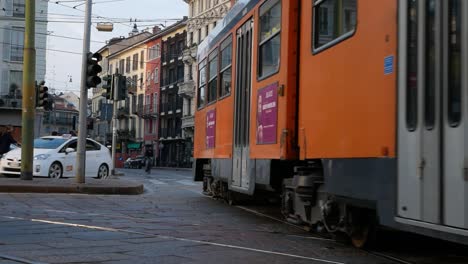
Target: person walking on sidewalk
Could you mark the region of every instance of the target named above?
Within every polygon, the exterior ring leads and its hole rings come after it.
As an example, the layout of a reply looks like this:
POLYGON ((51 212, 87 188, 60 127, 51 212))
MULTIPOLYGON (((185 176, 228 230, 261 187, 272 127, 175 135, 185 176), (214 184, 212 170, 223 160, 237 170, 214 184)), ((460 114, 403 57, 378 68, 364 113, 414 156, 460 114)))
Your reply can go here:
POLYGON ((150 174, 151 170, 152 162, 153 153, 152 146, 146 146, 145 155, 145 172, 146 170, 147 174, 150 174))
POLYGON ((9 151, 10 151, 10 145, 13 144, 17 144, 17 141, 12 137, 11 133, 13 130, 12 126, 6 126, 8 127, 4 127, 0 128, 0 156, 2 156, 9 151))

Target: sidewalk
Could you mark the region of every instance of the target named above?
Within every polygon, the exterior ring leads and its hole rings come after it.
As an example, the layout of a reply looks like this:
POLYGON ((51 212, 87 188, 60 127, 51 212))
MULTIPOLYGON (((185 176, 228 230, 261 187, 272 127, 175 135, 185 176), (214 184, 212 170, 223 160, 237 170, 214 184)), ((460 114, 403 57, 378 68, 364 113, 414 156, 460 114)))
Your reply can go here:
POLYGON ((99 179, 87 178, 85 184, 78 184, 74 178, 66 179, 35 178, 31 181, 25 181, 18 178, 0 178, 0 192, 17 193, 68 193, 91 194, 127 195, 133 195, 142 194, 144 189, 143 184, 132 181, 117 179, 107 179, 103 180, 99 179))

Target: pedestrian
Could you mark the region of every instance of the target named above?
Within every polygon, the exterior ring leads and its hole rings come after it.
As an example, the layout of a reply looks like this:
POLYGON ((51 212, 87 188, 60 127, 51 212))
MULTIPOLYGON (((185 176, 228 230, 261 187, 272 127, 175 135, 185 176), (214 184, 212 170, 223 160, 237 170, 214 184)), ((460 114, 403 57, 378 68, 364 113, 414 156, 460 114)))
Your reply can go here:
POLYGON ((58 136, 58 132, 56 131, 52 131, 51 134, 51 136, 58 136))
POLYGON ((151 170, 152 162, 153 153, 152 146, 146 146, 145 155, 145 172, 146 170, 147 174, 150 174, 151 170))
POLYGON ((12 126, 8 126, 6 127, 2 127, 0 130, 0 156, 1 156, 9 151, 10 151, 10 145, 13 144, 17 144, 17 141, 13 138, 11 134, 13 130, 13 128, 12 126))

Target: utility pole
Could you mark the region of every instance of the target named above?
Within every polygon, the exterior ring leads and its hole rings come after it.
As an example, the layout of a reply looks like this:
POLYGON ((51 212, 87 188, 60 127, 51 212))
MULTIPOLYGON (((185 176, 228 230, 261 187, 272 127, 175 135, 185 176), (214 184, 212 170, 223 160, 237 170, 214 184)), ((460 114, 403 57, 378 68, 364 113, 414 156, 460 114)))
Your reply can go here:
POLYGON ((91 20, 92 4, 92 0, 86 0, 85 18, 84 31, 83 43, 82 66, 81 86, 80 89, 79 123, 78 140, 76 168, 76 179, 77 183, 85 183, 86 161, 86 151, 87 121, 86 123, 87 115, 87 98, 88 94, 87 79, 87 73, 88 55, 90 48, 91 20))
POLYGON ((118 102, 120 89, 119 84, 120 84, 119 80, 120 76, 117 69, 116 74, 112 75, 112 81, 114 85, 111 86, 113 90, 113 102, 113 107, 112 128, 112 169, 111 173, 112 175, 116 175, 115 166, 116 151, 117 131, 117 104, 118 102))
POLYGON ((22 134, 21 169, 21 180, 33 180, 33 154, 34 130, 35 108, 35 68, 36 61, 35 38, 35 0, 25 0, 25 25, 24 48, 23 84, 22 113, 22 134))

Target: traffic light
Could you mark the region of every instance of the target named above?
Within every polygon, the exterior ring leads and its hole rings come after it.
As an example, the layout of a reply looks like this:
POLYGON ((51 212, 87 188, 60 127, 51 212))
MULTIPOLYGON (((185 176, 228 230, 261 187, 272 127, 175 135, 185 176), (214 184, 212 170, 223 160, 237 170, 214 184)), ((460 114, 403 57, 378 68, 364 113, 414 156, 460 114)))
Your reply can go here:
POLYGON ((118 99, 121 100, 125 100, 127 97, 127 81, 126 77, 122 75, 118 75, 118 99))
POLYGON ((45 82, 41 82, 37 88, 37 90, 36 95, 37 93, 36 107, 43 107, 45 111, 46 110, 50 110, 49 107, 50 109, 49 99, 48 88, 49 87, 45 86, 45 82))
POLYGON ((90 53, 87 54, 87 62, 86 83, 86 87, 91 88, 95 87, 101 83, 101 79, 98 75, 101 71, 102 73, 102 68, 98 63, 102 60, 102 56, 98 53, 94 53, 94 54, 90 52, 90 53))
POLYGON ((111 75, 107 75, 102 78, 102 80, 104 81, 104 85, 103 83, 102 88, 106 90, 105 94, 102 95, 106 97, 106 99, 110 99, 112 100, 114 99, 113 92, 114 92, 112 78, 114 77, 111 75))

